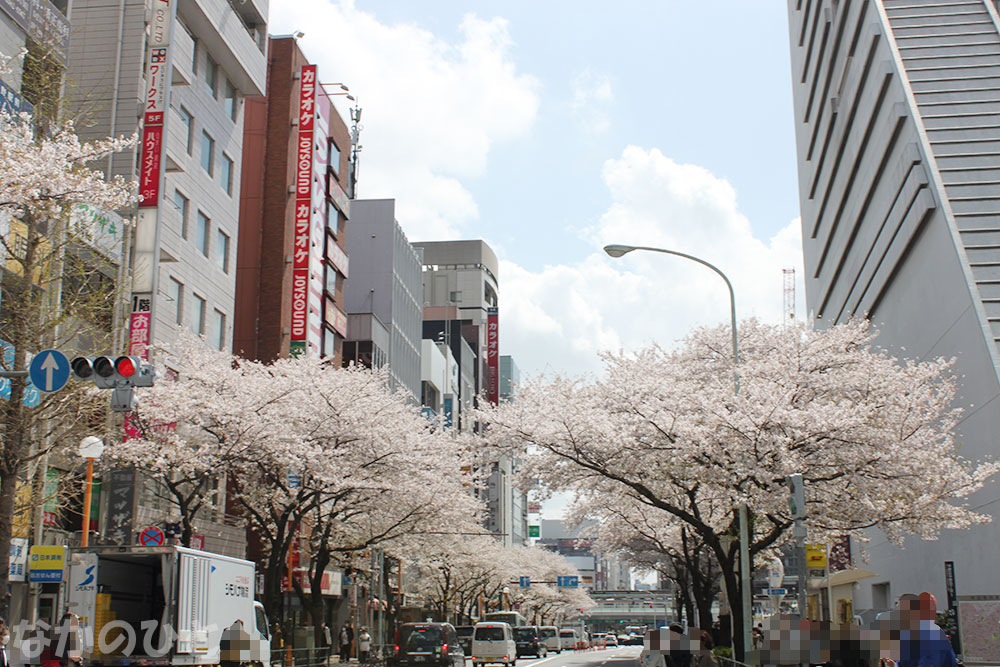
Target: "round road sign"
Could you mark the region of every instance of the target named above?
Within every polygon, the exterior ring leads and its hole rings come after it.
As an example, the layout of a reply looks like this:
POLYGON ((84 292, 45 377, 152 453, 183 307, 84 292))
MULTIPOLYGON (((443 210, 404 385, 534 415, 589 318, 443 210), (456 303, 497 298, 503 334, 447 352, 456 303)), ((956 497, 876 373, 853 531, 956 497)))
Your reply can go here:
POLYGON ((162 546, 165 542, 165 536, 163 531, 159 527, 151 526, 142 530, 139 536, 139 543, 143 546, 162 546))

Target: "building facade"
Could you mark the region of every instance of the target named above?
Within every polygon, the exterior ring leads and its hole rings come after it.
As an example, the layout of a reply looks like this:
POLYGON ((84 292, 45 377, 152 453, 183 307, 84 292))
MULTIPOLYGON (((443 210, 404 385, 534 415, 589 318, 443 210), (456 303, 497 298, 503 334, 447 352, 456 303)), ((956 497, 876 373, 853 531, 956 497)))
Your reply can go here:
MULTIPOLYGON (((346 227, 347 250, 354 261, 353 272, 345 287, 345 307, 348 315, 373 316, 389 331, 388 363, 392 386, 406 388, 415 403, 421 400, 421 380, 422 294, 421 261, 418 253, 408 241, 395 216, 395 200, 352 200, 352 216, 346 227)), ((348 350, 353 351, 373 341, 367 328, 359 328, 358 332, 348 331, 348 350)), ((346 355, 345 361, 357 361, 356 354, 346 355)))
POLYGON ((234 335, 234 350, 241 355, 262 360, 305 354, 332 358, 339 366, 348 319, 344 310, 344 286, 349 270, 346 248, 346 226, 351 213, 349 176, 350 134, 320 80, 322 73, 308 61, 293 37, 273 37, 270 42, 267 95, 247 100, 247 119, 244 136, 246 156, 240 214, 240 243, 237 259, 237 319, 234 335))
MULTIPOLYGON (((954 372, 961 382, 956 404, 966 408, 955 434, 962 456, 973 460, 997 456, 996 433, 1000 431, 1000 355, 996 344, 1000 335, 1000 44, 1000 18, 993 0, 875 0, 871 1, 789 0, 788 5, 807 305, 811 322, 822 329, 853 317, 867 317, 880 332, 876 343, 893 353, 910 358, 956 358, 954 372)), ((938 541, 907 540, 905 549, 896 548, 882 534, 872 533, 865 566, 877 575, 857 583, 854 598, 855 611, 890 609, 899 594, 927 590, 945 600, 944 562, 954 561, 959 595, 1000 589, 1000 577, 989 556, 1000 537, 1000 521, 962 531, 946 531, 938 541)), ((1000 495, 994 484, 967 498, 968 506, 990 513, 1000 495)))

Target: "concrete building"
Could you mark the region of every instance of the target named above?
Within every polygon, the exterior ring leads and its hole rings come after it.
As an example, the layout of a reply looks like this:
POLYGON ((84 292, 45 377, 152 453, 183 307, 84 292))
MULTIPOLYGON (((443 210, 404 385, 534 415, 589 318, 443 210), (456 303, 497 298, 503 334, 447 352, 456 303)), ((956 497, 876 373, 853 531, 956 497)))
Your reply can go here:
MULTIPOLYGON (((956 357, 954 372, 960 381, 957 403, 966 408, 955 435, 963 456, 972 460, 997 456, 996 433, 1000 431, 1000 350, 1000 206, 1000 19, 994 1, 878 0, 870 2, 838 2, 834 0, 788 0, 807 304, 810 320, 820 329, 854 317, 868 317, 879 330, 878 344, 901 356, 923 359, 956 357)), ((928 590, 945 601, 944 561, 954 561, 959 594, 1000 591, 1000 575, 992 560, 993 547, 1000 541, 1000 520, 965 531, 946 531, 938 541, 907 540, 903 551, 876 533, 865 547, 871 558, 860 565, 876 574, 854 585, 854 611, 888 609, 901 593, 928 590)), ((968 506, 993 513, 1000 491, 994 484, 968 498, 968 506)))
POLYGON ((11 69, 9 73, 0 75, 0 110, 13 115, 23 111, 31 113, 43 92, 31 76, 24 77, 25 63, 31 69, 30 61, 38 53, 50 52, 59 60, 64 62, 67 55, 70 31, 66 0, 51 2, 47 0, 31 0, 27 2, 14 3, 6 2, 0 4, 0 53, 11 59, 8 65, 11 69), (25 62, 15 57, 25 48, 30 53, 25 62))
POLYGON ((320 81, 324 74, 308 61, 293 37, 273 37, 270 42, 267 95, 248 99, 244 137, 246 155, 240 217, 240 241, 237 259, 237 319, 234 334, 234 350, 247 357, 264 360, 302 354, 330 357, 339 365, 348 322, 344 306, 344 287, 349 268, 346 246, 346 226, 351 214, 349 166, 351 147, 350 132, 320 81))
MULTIPOLYGON (((170 80, 160 82, 169 92, 169 107, 163 117, 162 159, 164 175, 156 209, 155 291, 151 300, 151 342, 170 341, 181 326, 205 336, 209 344, 226 350, 231 347, 236 285, 236 258, 243 159, 244 98, 265 93, 268 0, 251 0, 238 5, 221 0, 181 0, 176 7, 166 59, 170 66, 170 80)), ((74 0, 69 4, 72 24, 65 90, 67 110, 82 121, 78 125, 82 139, 132 134, 139 128, 138 110, 144 110, 149 2, 140 0, 109 3, 98 0, 74 0)), ((106 167, 111 174, 134 178, 140 174, 137 152, 124 152, 109 159, 106 167)))
MULTIPOLYGON (((347 249, 353 260, 353 272, 345 287, 345 307, 348 314, 358 319, 366 316, 375 318, 389 333, 387 362, 393 386, 404 387, 416 402, 421 400, 422 281, 420 255, 408 241, 395 216, 395 199, 378 200, 354 200, 351 205, 353 215, 346 227, 347 249)), ((368 327, 362 327, 356 332, 349 328, 344 362, 358 361, 358 348, 372 342, 368 327)))

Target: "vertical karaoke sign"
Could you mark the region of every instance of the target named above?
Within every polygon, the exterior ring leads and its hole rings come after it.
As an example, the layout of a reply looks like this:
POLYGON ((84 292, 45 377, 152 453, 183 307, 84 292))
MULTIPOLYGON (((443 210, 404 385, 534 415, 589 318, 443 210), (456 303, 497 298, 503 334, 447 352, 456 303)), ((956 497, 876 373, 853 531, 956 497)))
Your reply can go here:
POLYGON ((146 59, 147 64, 139 172, 139 201, 133 246, 132 299, 129 323, 129 354, 148 360, 152 333, 152 307, 156 286, 159 209, 163 176, 163 157, 166 115, 168 110, 171 75, 171 40, 177 0, 152 0, 146 59))
POLYGON ((298 112, 298 137, 296 155, 295 200, 291 313, 289 356, 296 357, 304 354, 307 349, 311 213, 312 209, 313 145, 316 108, 316 65, 305 65, 301 67, 298 112))
POLYGON ((497 404, 499 400, 499 356, 498 333, 498 307, 490 307, 487 312, 487 345, 488 389, 487 396, 490 403, 497 404))

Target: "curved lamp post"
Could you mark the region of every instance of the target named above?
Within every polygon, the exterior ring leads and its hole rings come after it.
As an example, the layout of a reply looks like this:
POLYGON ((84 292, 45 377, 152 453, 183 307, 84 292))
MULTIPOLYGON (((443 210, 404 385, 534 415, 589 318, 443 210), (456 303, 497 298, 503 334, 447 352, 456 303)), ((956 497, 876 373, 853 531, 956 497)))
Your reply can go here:
MULTIPOLYGON (((731 281, 719 268, 700 258, 684 253, 667 249, 653 247, 612 244, 604 247, 604 251, 613 258, 619 258, 635 250, 651 251, 681 257, 698 263, 711 269, 724 280, 729 291, 730 301, 734 389, 736 394, 739 394, 737 322, 734 291, 731 281)), ((743 621, 741 629, 744 647, 744 660, 752 647, 751 629, 752 625, 751 606, 751 581, 749 561, 749 529, 746 503, 742 503, 739 508, 741 596, 743 621)))

